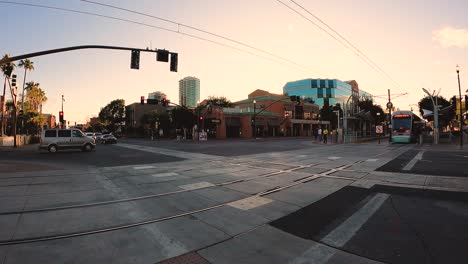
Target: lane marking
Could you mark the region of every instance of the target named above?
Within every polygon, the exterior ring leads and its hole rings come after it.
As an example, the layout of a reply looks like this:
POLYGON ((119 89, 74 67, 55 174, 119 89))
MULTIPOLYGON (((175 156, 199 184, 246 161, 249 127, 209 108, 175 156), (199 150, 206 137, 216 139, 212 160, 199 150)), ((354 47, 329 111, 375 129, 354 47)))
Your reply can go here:
POLYGON ((368 220, 382 205, 386 201, 390 195, 382 193, 378 193, 373 197, 361 208, 321 240, 323 242, 334 247, 343 247, 359 230, 368 220))
POLYGON ((419 160, 422 160, 423 155, 425 151, 423 150, 422 150, 401 170, 406 171, 408 171, 412 169, 419 160))
POLYGON ((155 177, 165 177, 176 176, 180 174, 174 172, 170 172, 168 173, 163 173, 153 174, 150 176, 155 177))
POLYGON ((379 160, 377 159, 368 159, 365 161, 370 162, 375 162, 379 160))
POLYGON ((207 182, 200 182, 196 183, 190 184, 178 186, 180 188, 186 190, 194 190, 209 187, 215 186, 214 184, 207 182))
POLYGON ((258 196, 252 196, 254 197, 250 197, 236 201, 226 204, 228 205, 235 208, 242 210, 248 210, 267 204, 271 203, 273 200, 266 198, 258 196))
POLYGON ((302 254, 291 261, 288 263, 295 264, 308 264, 312 263, 317 264, 327 263, 329 259, 335 255, 336 251, 335 249, 329 247, 322 244, 316 243, 304 252, 302 254))
POLYGON ((157 168, 154 166, 136 166, 132 168, 136 170, 141 170, 146 169, 157 168))
POLYGON ((333 160, 337 160, 342 158, 340 157, 335 157, 331 156, 333 157, 328 157, 328 159, 333 160))

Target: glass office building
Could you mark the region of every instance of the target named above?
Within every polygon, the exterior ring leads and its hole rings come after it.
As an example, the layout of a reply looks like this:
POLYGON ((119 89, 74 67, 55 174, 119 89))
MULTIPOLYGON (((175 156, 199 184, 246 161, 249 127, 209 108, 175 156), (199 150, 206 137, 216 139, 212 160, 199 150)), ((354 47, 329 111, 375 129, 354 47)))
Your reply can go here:
POLYGON ((329 104, 334 105, 337 103, 343 104, 350 97, 352 93, 352 88, 349 84, 336 79, 307 79, 298 81, 288 82, 283 88, 283 93, 290 95, 294 95, 312 99, 320 108, 324 106, 325 98, 329 98, 329 104))
MULTIPOLYGON (((335 79, 305 79, 303 80, 288 82, 283 88, 283 93, 290 95, 290 96, 294 95, 312 99, 320 108, 323 107, 326 98, 328 98, 330 106, 340 103, 342 108, 349 98, 349 103, 352 103, 360 98, 357 82, 353 81, 345 82, 335 79), (351 99, 351 94, 354 97, 351 99)), ((362 91, 360 92, 367 97, 372 97, 369 93, 362 91)))

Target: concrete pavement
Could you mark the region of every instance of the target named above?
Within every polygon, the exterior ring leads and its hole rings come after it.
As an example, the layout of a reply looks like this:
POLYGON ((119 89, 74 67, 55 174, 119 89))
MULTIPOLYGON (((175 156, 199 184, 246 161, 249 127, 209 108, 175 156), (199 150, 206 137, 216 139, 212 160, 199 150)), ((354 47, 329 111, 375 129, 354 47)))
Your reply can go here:
MULTIPOLYGON (((362 190, 370 190, 377 185, 402 186, 420 189, 441 189, 453 191, 468 191, 468 185, 459 177, 443 177, 406 173, 394 173, 375 170, 415 147, 411 145, 393 145, 368 143, 347 145, 321 145, 306 141, 299 141, 291 149, 281 146, 278 150, 237 156, 223 155, 213 149, 203 154, 196 153, 194 147, 188 152, 182 150, 130 143, 109 146, 114 154, 130 150, 141 156, 154 155, 147 158, 150 162, 131 164, 124 163, 120 166, 74 167, 70 169, 28 172, 0 173, 0 221, 4 227, 0 233, 0 258, 5 263, 36 263, 41 261, 51 263, 154 263, 191 253, 209 262, 216 263, 372 263, 382 259, 371 259, 345 247, 331 247, 322 241, 303 238, 270 226, 272 222, 326 198, 352 185, 362 190), (164 163, 150 161, 161 154, 178 158, 164 163), (47 239, 24 243, 21 239, 47 239), (134 224, 124 228, 116 227, 134 224), (71 236, 59 238, 63 234, 71 236)), ((342 218, 346 216, 336 215, 328 219, 342 218)), ((325 226, 322 231, 333 228, 325 226)))

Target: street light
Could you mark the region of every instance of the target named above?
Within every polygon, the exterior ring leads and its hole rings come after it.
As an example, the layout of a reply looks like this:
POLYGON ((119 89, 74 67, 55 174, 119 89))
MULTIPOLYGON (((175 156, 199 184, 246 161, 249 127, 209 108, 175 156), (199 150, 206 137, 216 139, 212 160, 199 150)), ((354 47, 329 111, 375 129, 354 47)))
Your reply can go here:
POLYGON ((460 68, 458 64, 456 67, 457 76, 458 80, 459 92, 459 98, 460 116, 460 149, 463 149, 463 121, 462 108, 461 87, 460 82, 460 78, 459 74, 460 68))
POLYGON ((431 98, 433 104, 434 112, 434 128, 433 130, 434 144, 438 144, 439 137, 438 124, 438 109, 437 100, 438 92, 437 94, 435 97, 436 97, 436 101, 434 101, 434 93, 433 94, 429 93, 429 91, 424 88, 421 89, 431 98))
POLYGON ((254 109, 253 120, 253 138, 256 138, 256 100, 253 100, 253 109, 254 107, 253 111, 254 109))

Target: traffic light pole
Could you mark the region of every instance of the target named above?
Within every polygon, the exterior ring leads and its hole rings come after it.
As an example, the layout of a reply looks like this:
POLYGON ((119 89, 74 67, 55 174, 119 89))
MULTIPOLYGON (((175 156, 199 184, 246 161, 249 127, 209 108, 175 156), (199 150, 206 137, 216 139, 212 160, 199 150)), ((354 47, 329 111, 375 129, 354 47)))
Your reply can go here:
POLYGON ((159 50, 142 49, 127 47, 112 46, 98 45, 82 45, 80 46, 75 46, 48 50, 31 53, 15 56, 7 58, 0 60, 0 65, 14 61, 35 57, 52 54, 65 52, 82 49, 103 49, 124 50, 130 50, 128 51, 136 50, 142 52, 146 52, 157 53, 158 51, 159 50))

